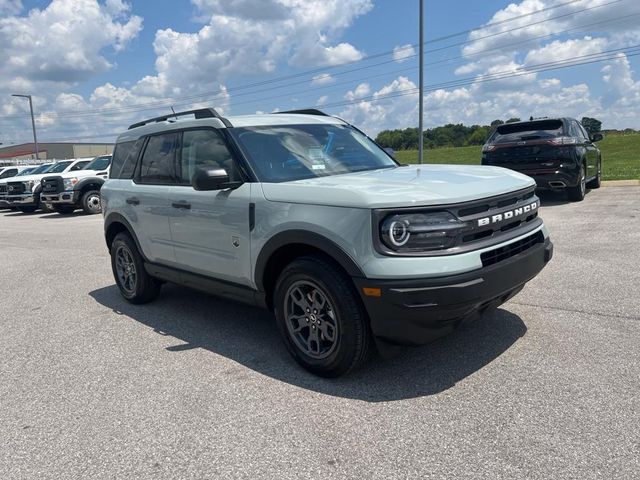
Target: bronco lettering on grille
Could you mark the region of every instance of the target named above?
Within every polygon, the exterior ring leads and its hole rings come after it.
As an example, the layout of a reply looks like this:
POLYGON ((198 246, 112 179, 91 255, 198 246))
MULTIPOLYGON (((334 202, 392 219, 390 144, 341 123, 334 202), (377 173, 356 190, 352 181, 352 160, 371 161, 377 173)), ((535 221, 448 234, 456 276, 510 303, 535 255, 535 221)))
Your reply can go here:
POLYGON ((504 212, 490 216, 481 218, 477 220, 477 226, 485 226, 514 218, 528 213, 533 212, 538 208, 538 202, 536 201, 521 207, 516 208, 512 210, 504 212))

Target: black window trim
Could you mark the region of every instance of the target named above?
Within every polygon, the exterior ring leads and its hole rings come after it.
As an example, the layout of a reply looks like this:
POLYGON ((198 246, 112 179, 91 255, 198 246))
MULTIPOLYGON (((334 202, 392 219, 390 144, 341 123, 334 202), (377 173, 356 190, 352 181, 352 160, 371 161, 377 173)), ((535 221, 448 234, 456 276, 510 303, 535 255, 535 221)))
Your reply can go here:
POLYGON ((135 184, 140 185, 172 186, 177 185, 177 178, 175 170, 175 160, 178 150, 178 146, 175 147, 173 154, 173 167, 174 183, 141 182, 140 179, 140 173, 142 161, 148 145, 150 138, 162 135, 173 134, 177 134, 180 141, 181 137, 181 130, 166 130, 146 135, 139 137, 144 139, 144 142, 137 160, 134 172, 132 179, 135 184))
MULTIPOLYGON (((232 137, 224 133, 225 129, 208 126, 197 126, 182 129, 180 130, 179 145, 174 159, 175 163, 174 167, 177 177, 178 167, 182 167, 182 158, 183 134, 188 131, 197 131, 212 130, 219 134, 224 144, 227 148, 238 170, 240 177, 239 181, 243 183, 251 182, 250 177, 245 166, 245 160, 239 161, 239 157, 228 140, 232 137)), ((174 183, 170 186, 187 187, 192 187, 191 183, 174 183)))

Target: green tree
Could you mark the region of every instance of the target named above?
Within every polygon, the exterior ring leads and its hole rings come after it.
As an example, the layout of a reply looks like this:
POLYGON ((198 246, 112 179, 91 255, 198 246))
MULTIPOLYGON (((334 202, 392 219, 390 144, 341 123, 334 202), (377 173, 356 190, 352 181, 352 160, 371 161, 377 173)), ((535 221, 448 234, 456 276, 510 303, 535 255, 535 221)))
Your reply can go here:
POLYGON ((496 127, 505 123, 505 122, 500 119, 495 119, 497 120, 492 121, 490 125, 490 126, 495 128, 496 127))
POLYGON ((520 122, 521 120, 520 118, 516 117, 512 117, 505 122, 507 123, 511 123, 520 122))
POLYGON ((583 117, 581 121, 582 124, 589 134, 593 134, 601 131, 602 122, 594 118, 588 117, 583 117))

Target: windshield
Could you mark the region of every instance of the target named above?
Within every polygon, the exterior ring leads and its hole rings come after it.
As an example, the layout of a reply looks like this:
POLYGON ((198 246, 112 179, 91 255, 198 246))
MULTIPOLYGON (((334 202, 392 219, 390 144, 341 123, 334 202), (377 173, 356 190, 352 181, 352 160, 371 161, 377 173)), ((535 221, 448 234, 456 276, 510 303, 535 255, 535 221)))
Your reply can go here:
POLYGON ((84 170, 103 170, 109 167, 111 160, 111 156, 100 156, 102 157, 97 157, 84 167, 84 170))
POLYGON ((35 173, 36 168, 28 168, 17 174, 16 176, 22 176, 29 175, 35 173))
POLYGON ((489 143, 507 143, 509 142, 551 138, 559 137, 564 135, 563 124, 561 120, 546 120, 522 123, 506 124, 498 126, 491 138, 489 143))
POLYGON ((55 164, 44 164, 37 167, 30 172, 30 174, 39 174, 47 172, 47 170, 53 166, 55 164))
POLYGON ((60 173, 64 171, 72 162, 70 161, 67 161, 63 162, 59 162, 51 166, 51 168, 42 173, 60 173))
POLYGON ((280 182, 384 168, 388 168, 398 166, 383 150, 361 133, 351 127, 340 125, 290 125, 284 126, 249 127, 229 129, 234 137, 247 156, 262 182, 280 182))

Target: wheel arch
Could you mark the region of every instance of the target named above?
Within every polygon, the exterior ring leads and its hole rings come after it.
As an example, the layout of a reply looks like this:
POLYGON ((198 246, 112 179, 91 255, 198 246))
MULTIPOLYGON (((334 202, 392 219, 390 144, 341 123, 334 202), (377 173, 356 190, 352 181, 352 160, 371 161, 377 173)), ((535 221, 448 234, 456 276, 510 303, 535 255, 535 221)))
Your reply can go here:
POLYGON ((297 257, 313 254, 319 254, 329 259, 350 277, 364 277, 364 273, 354 260, 339 246, 334 242, 319 234, 303 230, 291 230, 278 233, 266 242, 257 257, 254 273, 254 280, 258 290, 265 293, 267 305, 271 308, 273 290, 279 275, 283 268, 297 257))
POLYGON ((117 213, 110 213, 105 219, 104 229, 105 231, 105 241, 108 249, 110 252, 113 241, 118 233, 124 232, 128 233, 134 241, 139 252, 142 257, 147 260, 142 250, 137 237, 131 225, 125 217, 117 213))
POLYGON ((83 194, 87 191, 95 189, 99 191, 104 183, 105 182, 102 178, 93 177, 92 178, 88 178, 81 180, 74 186, 74 190, 79 192, 83 194))

